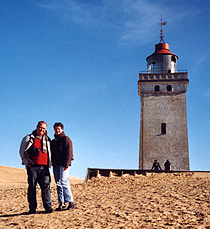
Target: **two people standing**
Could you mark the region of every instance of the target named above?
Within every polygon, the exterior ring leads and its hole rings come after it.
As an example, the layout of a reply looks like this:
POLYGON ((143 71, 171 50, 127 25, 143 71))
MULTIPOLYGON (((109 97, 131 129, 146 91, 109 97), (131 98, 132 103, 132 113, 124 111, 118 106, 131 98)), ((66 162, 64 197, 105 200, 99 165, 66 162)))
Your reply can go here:
POLYGON ((47 126, 46 122, 40 121, 37 125, 36 129, 32 133, 25 136, 22 140, 20 147, 19 153, 22 160, 22 164, 26 166, 28 178, 28 194, 29 210, 29 214, 35 214, 37 206, 36 195, 36 187, 38 183, 41 189, 43 205, 47 214, 53 212, 52 205, 50 189, 50 185, 51 179, 49 169, 52 161, 54 175, 57 187, 58 198, 59 206, 56 210, 65 210, 65 202, 69 203, 66 209, 70 209, 74 208, 73 198, 72 195, 68 178, 69 178, 69 167, 71 164, 71 160, 73 160, 73 154, 72 143, 70 139, 64 134, 63 129, 63 123, 57 123, 54 125, 55 135, 55 139, 51 142, 46 130, 47 126), (51 148, 53 149, 51 153, 51 148))
MULTIPOLYGON (((159 163, 156 159, 153 163, 153 165, 151 169, 151 170, 155 170, 156 171, 161 170, 161 168, 159 163)), ((164 162, 165 171, 169 171, 170 169, 171 164, 169 160, 166 160, 165 164, 164 162)))

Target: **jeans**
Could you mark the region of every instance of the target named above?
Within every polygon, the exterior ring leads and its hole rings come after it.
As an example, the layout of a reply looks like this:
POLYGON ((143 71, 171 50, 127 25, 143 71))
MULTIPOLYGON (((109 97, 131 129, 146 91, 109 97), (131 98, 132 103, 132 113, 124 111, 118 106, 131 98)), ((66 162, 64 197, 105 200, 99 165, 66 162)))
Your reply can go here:
POLYGON ((51 208, 51 203, 50 184, 51 181, 49 169, 47 166, 36 165, 38 166, 35 166, 27 167, 28 181, 28 198, 29 206, 30 210, 36 210, 37 206, 36 195, 36 189, 37 183, 39 184, 41 189, 42 199, 43 205, 46 210, 50 208, 51 208))
POLYGON ((63 166, 53 166, 53 171, 55 180, 57 187, 58 201, 59 203, 64 202, 74 202, 73 200, 73 196, 71 190, 69 180, 69 173, 70 167, 68 167, 65 171, 63 166))

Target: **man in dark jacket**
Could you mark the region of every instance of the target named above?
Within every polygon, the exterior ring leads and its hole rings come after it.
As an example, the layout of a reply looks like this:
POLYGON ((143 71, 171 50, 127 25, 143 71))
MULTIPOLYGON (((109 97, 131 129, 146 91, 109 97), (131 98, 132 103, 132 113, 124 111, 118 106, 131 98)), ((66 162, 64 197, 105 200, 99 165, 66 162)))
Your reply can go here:
POLYGON ((167 161, 164 163, 165 170, 169 171, 170 169, 171 164, 169 160, 165 160, 167 161))
POLYGON ((28 195, 29 209, 29 214, 35 214, 37 206, 36 195, 36 189, 37 183, 39 184, 42 192, 42 199, 44 207, 47 213, 51 213, 53 210, 51 207, 50 180, 51 181, 49 169, 51 162, 50 140, 47 135, 47 130, 46 132, 47 125, 45 121, 40 121, 37 126, 36 130, 33 131, 32 134, 29 134, 23 138, 21 143, 19 152, 22 160, 22 164, 26 166, 28 178, 28 195))
POLYGON ((67 137, 63 131, 64 127, 62 123, 59 122, 54 124, 55 137, 52 141, 51 144, 52 160, 53 170, 55 181, 57 186, 57 190, 59 206, 55 210, 59 211, 73 209, 74 207, 74 203, 72 194, 69 181, 69 167, 71 166, 71 162, 73 159, 73 151, 72 142, 68 136, 67 137), (66 203, 69 203, 67 207, 66 203))

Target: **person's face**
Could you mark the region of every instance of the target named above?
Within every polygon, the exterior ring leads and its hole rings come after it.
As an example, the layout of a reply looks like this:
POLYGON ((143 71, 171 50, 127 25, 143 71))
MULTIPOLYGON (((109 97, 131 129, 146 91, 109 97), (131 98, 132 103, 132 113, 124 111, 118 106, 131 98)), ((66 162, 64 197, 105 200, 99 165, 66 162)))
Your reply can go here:
POLYGON ((44 123, 42 123, 38 125, 37 128, 37 135, 40 136, 44 135, 44 134, 46 131, 47 125, 44 123))
POLYGON ((56 126, 54 130, 55 130, 55 134, 58 135, 62 133, 63 131, 63 130, 60 126, 56 126))

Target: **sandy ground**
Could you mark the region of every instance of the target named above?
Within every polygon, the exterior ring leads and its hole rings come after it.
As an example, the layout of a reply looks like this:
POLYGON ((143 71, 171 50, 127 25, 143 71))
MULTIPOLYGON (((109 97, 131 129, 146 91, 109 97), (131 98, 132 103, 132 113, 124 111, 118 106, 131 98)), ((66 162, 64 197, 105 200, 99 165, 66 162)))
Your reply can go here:
MULTIPOLYGON (((210 177, 196 175, 192 173, 178 174, 153 174, 149 176, 130 176, 106 178, 92 178, 88 183, 84 184, 81 179, 74 178, 74 182, 71 185, 76 205, 75 209, 66 211, 56 212, 49 214, 44 213, 44 211, 41 200, 41 193, 39 187, 37 189, 38 213, 33 215, 27 215, 28 210, 26 174, 23 169, 11 168, 0 166, 0 228, 210 228, 210 177)), ((57 197, 55 184, 52 183, 51 191, 53 203, 53 208, 57 207, 57 197)))

